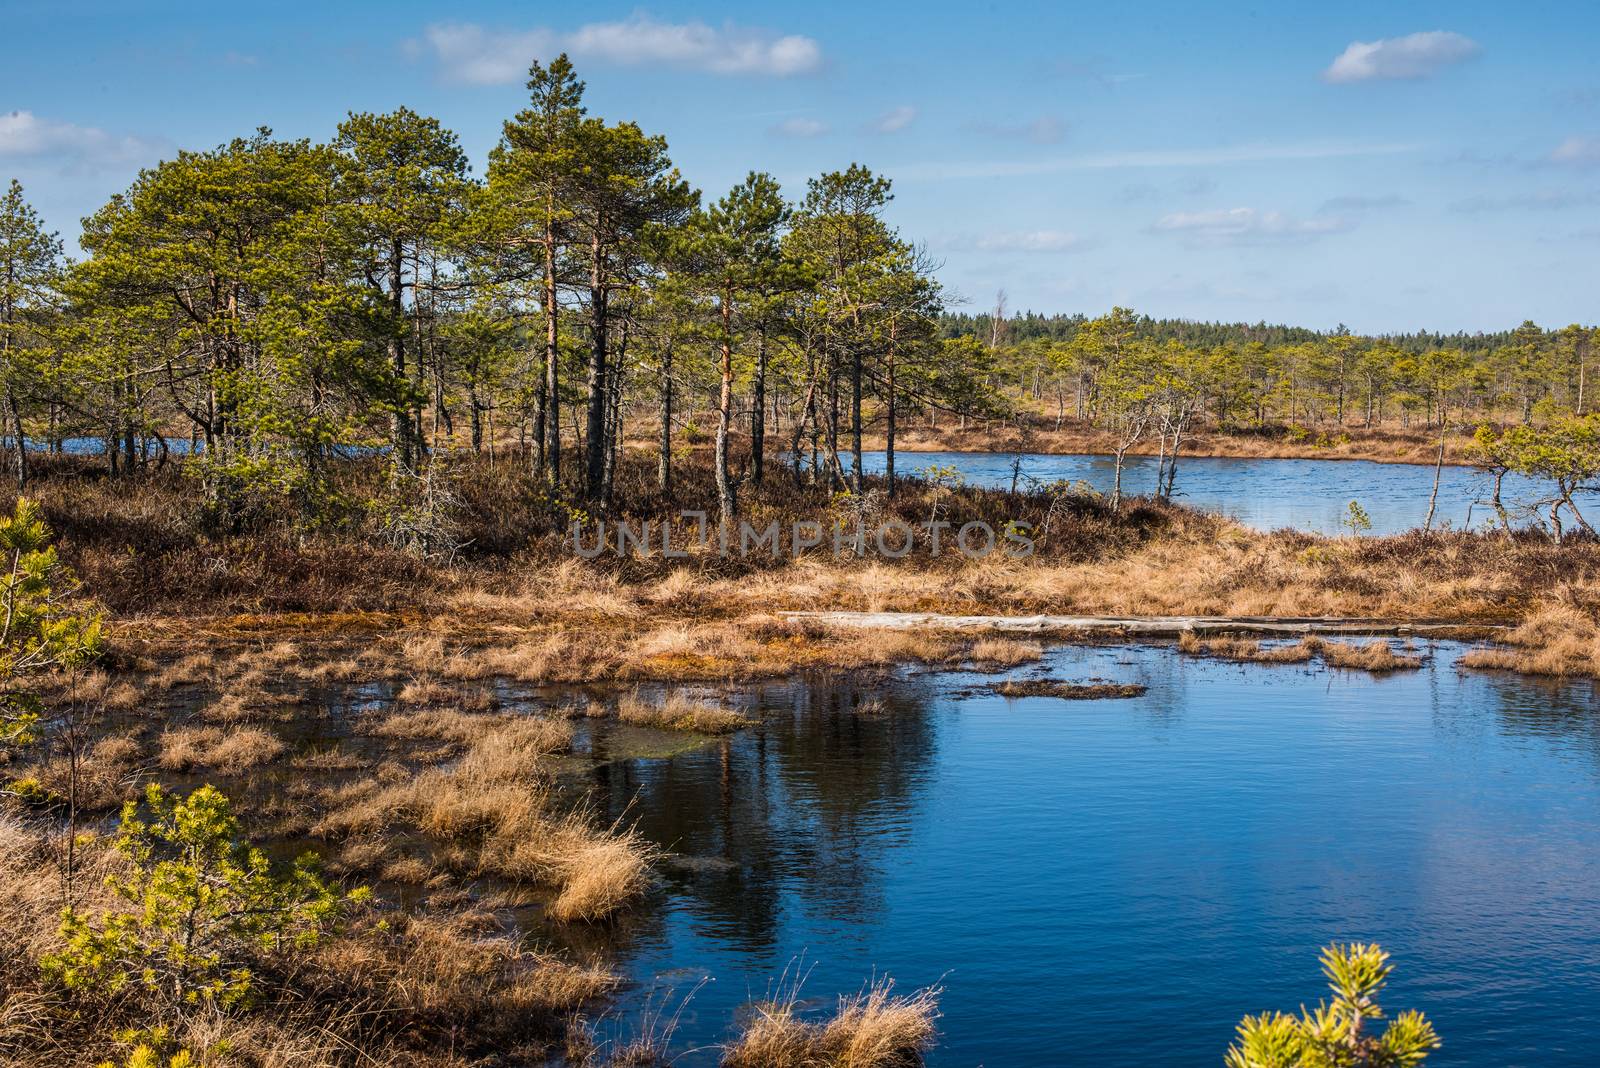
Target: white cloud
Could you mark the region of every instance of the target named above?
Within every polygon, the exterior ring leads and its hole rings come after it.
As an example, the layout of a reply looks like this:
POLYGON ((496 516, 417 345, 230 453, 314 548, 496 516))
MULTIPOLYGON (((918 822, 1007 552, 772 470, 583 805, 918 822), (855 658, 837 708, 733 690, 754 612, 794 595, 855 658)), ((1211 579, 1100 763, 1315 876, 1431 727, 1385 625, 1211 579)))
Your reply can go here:
POLYGON ((0 158, 29 158, 50 159, 69 164, 114 164, 146 161, 158 154, 161 148, 157 143, 133 137, 112 135, 98 128, 82 126, 67 122, 42 118, 27 110, 15 110, 0 115, 0 158))
POLYGON ((1337 216, 1317 216, 1306 219, 1296 219, 1278 211, 1259 211, 1253 208, 1241 207, 1211 211, 1171 213, 1158 220, 1152 228, 1158 232, 1177 234, 1186 241, 1198 244, 1268 244, 1304 241, 1349 229, 1351 225, 1347 219, 1337 216))
POLYGON ((957 251, 1055 253, 1079 251, 1086 247, 1087 243, 1081 236, 1068 231, 1041 229, 1029 231, 995 232, 973 237, 961 237, 948 242, 948 247, 957 251))
POLYGON ((815 72, 822 64, 821 48, 815 39, 726 24, 719 29, 698 21, 679 23, 662 22, 640 13, 621 21, 589 23, 567 33, 545 28, 509 32, 495 31, 473 23, 429 25, 423 33, 423 44, 431 51, 448 80, 480 85, 509 84, 522 80, 533 59, 548 59, 563 51, 578 59, 632 66, 662 65, 722 75, 755 75, 786 77, 815 72))
POLYGON ((877 118, 868 126, 872 132, 883 134, 895 133, 905 129, 915 121, 919 113, 917 108, 907 105, 902 105, 889 110, 877 118))
POLYGON ((1573 136, 1566 139, 1549 154, 1550 162, 1581 166, 1591 166, 1600 165, 1600 138, 1580 136, 1573 136))
POLYGON ((1475 41, 1452 31, 1427 31, 1369 42, 1352 42, 1323 73, 1323 79, 1331 83, 1349 83, 1373 80, 1419 79, 1430 76, 1446 66, 1475 57, 1483 50, 1475 41))
POLYGON ((819 120, 807 117, 793 117, 776 124, 771 128, 771 132, 782 136, 800 138, 810 138, 820 136, 828 132, 829 128, 827 124, 819 120))

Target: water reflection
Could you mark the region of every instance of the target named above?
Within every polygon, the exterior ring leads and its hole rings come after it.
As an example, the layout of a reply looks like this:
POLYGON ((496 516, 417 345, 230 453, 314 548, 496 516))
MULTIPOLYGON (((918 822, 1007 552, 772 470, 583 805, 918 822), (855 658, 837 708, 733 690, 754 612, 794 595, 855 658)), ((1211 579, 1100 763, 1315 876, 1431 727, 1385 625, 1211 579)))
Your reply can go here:
POLYGON ((880 876, 894 851, 905 847, 938 753, 937 719, 929 713, 930 686, 908 680, 874 714, 856 714, 863 692, 848 685, 791 684, 764 688, 751 695, 763 717, 763 728, 662 761, 624 760, 596 767, 593 786, 608 817, 628 817, 644 835, 675 854, 664 870, 670 888, 690 895, 698 929, 768 961, 777 960, 784 906, 799 907, 820 922, 845 924, 884 908, 880 876))
MULTIPOLYGON (((608 950, 638 982, 621 1009, 710 975, 681 1022, 680 1046, 697 1048, 724 1038, 737 1009, 796 959, 813 965, 806 991, 827 999, 887 970, 904 986, 944 984, 941 1065, 1031 1065, 1078 1062, 1177 1066, 1216 1062, 1238 1015, 1270 1006, 1288 1008, 1318 996, 1315 948, 1331 938, 1375 938, 1393 947, 1401 967, 1390 1000, 1436 1016, 1452 1065, 1583 1064, 1600 1031, 1600 1014, 1585 994, 1600 984, 1600 736, 1594 687, 1456 672, 1457 645, 1425 646, 1426 668, 1382 679, 1304 666, 1244 666, 1180 659, 1169 646, 1061 649, 1013 674, 1139 682, 1150 688, 1140 699, 1078 702, 997 698, 986 687, 1002 676, 904 674, 891 679, 807 680, 746 693, 764 712, 762 727, 663 759, 617 758, 591 773, 596 803, 674 853, 653 900, 613 933, 608 950), (863 717, 850 709, 875 696, 888 708, 863 717), (1129 1034, 1129 1018, 1161 1023, 1129 1034)), ((715 1064, 705 1050, 678 1063, 715 1064)))

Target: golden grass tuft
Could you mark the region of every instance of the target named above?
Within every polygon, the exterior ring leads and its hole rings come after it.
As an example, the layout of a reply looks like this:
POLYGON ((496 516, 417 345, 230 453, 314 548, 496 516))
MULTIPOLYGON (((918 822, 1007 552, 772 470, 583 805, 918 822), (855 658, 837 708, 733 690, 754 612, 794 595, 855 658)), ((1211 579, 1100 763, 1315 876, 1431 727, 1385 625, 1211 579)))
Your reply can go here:
POLYGON ((149 683, 157 689, 171 689, 178 686, 197 684, 212 679, 216 666, 214 656, 207 651, 186 656, 168 665, 150 678, 149 683))
POLYGON ((366 731, 374 735, 405 740, 423 740, 440 741, 463 747, 493 730, 503 722, 497 717, 440 708, 424 708, 389 713, 368 727, 366 731))
POLYGON ((632 725, 716 735, 727 734, 752 725, 753 721, 740 713, 713 703, 693 699, 676 690, 659 703, 646 700, 637 690, 622 697, 618 702, 617 715, 622 722, 632 725))
MULTIPOLYGON (((82 755, 76 774, 77 800, 80 810, 98 811, 116 808, 137 794, 137 788, 145 770, 139 762, 144 750, 136 737, 126 734, 113 734, 95 740, 82 755)), ((63 754, 46 761, 38 769, 39 784, 55 795, 65 797, 71 787, 72 770, 67 756, 63 754)))
POLYGON ((285 751, 285 745, 275 734, 260 729, 247 727, 227 729, 217 727, 170 728, 161 734, 159 763, 162 769, 173 772, 184 772, 204 768, 228 774, 236 774, 273 762, 285 751))
MULTIPOLYGON (((546 757, 570 744, 573 728, 568 721, 531 716, 494 716, 466 722, 445 716, 411 716, 386 719, 395 729, 437 738, 466 739, 466 751, 454 764, 413 774, 404 770, 330 790, 328 811, 311 829, 313 834, 334 838, 367 837, 413 829, 438 842, 438 860, 445 867, 475 875, 486 874, 548 888, 553 894, 552 915, 565 920, 598 920, 618 910, 644 890, 655 851, 637 835, 617 828, 601 829, 583 812, 563 811, 557 803, 545 764, 546 757)), ((361 863, 376 864, 378 854, 361 863)))
POLYGON ((984 638, 974 643, 968 656, 975 666, 996 670, 1014 667, 1039 660, 1043 654, 1043 649, 1039 642, 1000 638, 984 638))
POLYGON ((1379 673, 1419 669, 1423 663, 1420 658, 1396 652, 1388 641, 1377 639, 1355 643, 1327 639, 1317 635, 1308 635, 1294 643, 1268 646, 1260 641, 1230 636, 1202 638, 1192 632, 1186 632, 1180 636, 1178 647, 1185 655, 1208 656, 1237 661, 1278 664, 1305 663, 1318 656, 1330 667, 1379 673))
POLYGON ((1180 635, 1178 646, 1180 651, 1189 655, 1214 657, 1228 660, 1278 664, 1307 662, 1315 655, 1316 647, 1304 641, 1284 645, 1268 646, 1257 640, 1228 636, 1204 639, 1190 630, 1180 635))
POLYGON ((493 703, 493 694, 486 688, 462 688, 449 686, 431 679, 414 679, 403 686, 396 695, 396 700, 402 704, 422 706, 449 706, 471 709, 488 709, 493 703))
POLYGON ((722 1068, 914 1068, 934 1042, 940 990, 931 987, 909 996, 895 996, 891 979, 881 979, 854 996, 841 998, 833 1016, 825 1021, 809 1021, 799 1017, 796 991, 777 1001, 757 1005, 737 1040, 723 1052, 722 1068))
POLYGON ((565 846, 556 862, 563 884, 560 893, 550 905, 550 914, 562 921, 596 921, 613 914, 648 887, 650 850, 634 835, 614 832, 605 836, 597 836, 584 824, 572 819, 563 835, 557 837, 565 846))
POLYGON ((1351 670, 1359 670, 1376 673, 1418 669, 1423 665, 1420 658, 1396 653, 1389 642, 1379 639, 1356 644, 1332 641, 1323 641, 1319 650, 1325 662, 1333 667, 1351 670))
POLYGON ((1459 666, 1474 669, 1503 670, 1554 677, 1579 677, 1600 678, 1600 628, 1592 617, 1569 603, 1553 602, 1541 606, 1529 615, 1523 623, 1505 635, 1503 645, 1474 649, 1462 655, 1457 662, 1459 666))
POLYGON ((360 659, 354 656, 335 660, 323 660, 304 671, 304 677, 313 682, 322 684, 352 681, 363 677, 368 674, 360 659))

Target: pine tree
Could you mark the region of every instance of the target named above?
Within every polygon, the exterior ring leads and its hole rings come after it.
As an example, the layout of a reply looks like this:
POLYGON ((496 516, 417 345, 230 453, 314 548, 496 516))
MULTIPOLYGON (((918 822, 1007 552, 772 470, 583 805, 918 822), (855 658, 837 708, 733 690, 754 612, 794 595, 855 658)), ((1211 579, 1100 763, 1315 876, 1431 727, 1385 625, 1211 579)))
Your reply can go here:
POLYGON ((45 323, 57 306, 62 246, 57 236, 45 230, 35 210, 25 201, 21 184, 13 179, 0 202, 0 388, 4 395, 6 428, 14 454, 14 473, 19 490, 27 485, 28 471, 24 407, 37 392, 44 376, 42 351, 49 342, 45 323))

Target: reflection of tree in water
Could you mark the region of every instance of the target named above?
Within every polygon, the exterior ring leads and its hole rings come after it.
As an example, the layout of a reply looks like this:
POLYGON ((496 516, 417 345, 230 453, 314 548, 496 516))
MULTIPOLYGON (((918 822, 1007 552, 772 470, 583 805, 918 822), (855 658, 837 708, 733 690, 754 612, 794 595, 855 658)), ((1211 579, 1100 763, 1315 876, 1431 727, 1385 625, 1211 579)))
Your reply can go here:
POLYGON ((1585 752, 1600 772, 1600 690, 1591 680, 1568 680, 1516 676, 1494 673, 1485 676, 1494 700, 1497 721, 1503 733, 1515 737, 1544 739, 1566 750, 1585 752))
POLYGON ((597 805, 608 818, 621 817, 675 856, 661 867, 672 892, 689 896, 688 907, 702 916, 719 939, 748 952, 778 949, 783 908, 798 901, 826 916, 848 922, 882 908, 879 875, 893 850, 905 843, 912 821, 910 814, 933 766, 937 732, 928 708, 933 693, 922 680, 904 679, 873 686, 870 680, 817 679, 763 688, 752 695, 761 712, 761 726, 708 746, 666 759, 619 760, 597 767, 592 781, 597 805), (883 709, 860 715, 855 706, 875 695, 883 709))

